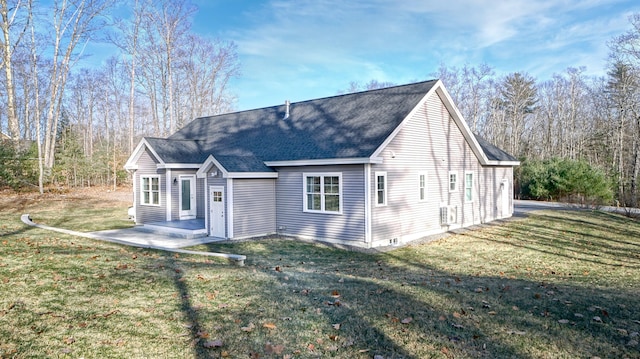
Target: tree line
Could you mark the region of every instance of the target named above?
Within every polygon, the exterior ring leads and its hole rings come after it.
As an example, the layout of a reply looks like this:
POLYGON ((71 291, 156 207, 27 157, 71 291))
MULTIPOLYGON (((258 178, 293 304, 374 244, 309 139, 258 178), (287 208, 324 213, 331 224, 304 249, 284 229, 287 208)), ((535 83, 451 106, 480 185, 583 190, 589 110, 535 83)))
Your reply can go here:
POLYGON ((517 190, 520 195, 536 198, 570 197, 571 194, 582 195, 582 200, 607 201, 616 200, 618 205, 637 207, 639 198, 638 185, 640 170, 640 13, 630 16, 631 29, 608 42, 610 52, 606 76, 586 76, 584 67, 571 67, 547 80, 537 80, 525 72, 517 72, 500 76, 487 64, 476 66, 466 65, 460 68, 442 66, 433 75, 443 81, 461 112, 474 132, 519 158, 522 162, 517 178, 520 182, 517 190), (546 181, 548 188, 543 191, 535 190, 542 183, 532 184, 534 167, 542 167, 547 175, 560 173, 555 169, 563 166, 567 181, 583 177, 583 189, 567 193, 552 186, 550 181, 546 181), (596 194, 594 188, 600 189, 596 194))
MULTIPOLYGON (((236 47, 233 42, 202 37, 191 30, 192 19, 197 9, 189 0, 53 0, 45 4, 31 0, 0 0, 0 99, 0 132, 9 136, 0 142, 0 186, 22 187, 52 185, 80 186, 126 182, 129 178, 121 166, 142 136, 166 137, 196 117, 227 112, 233 109, 234 97, 228 88, 228 81, 240 73, 236 47), (88 43, 109 44, 118 50, 101 65, 89 68, 77 66, 89 55, 84 52, 88 43)), ((637 207, 639 198, 640 148, 640 13, 629 17, 630 29, 608 41, 610 56, 605 76, 588 76, 584 67, 572 67, 541 81, 522 71, 501 75, 488 64, 448 67, 444 64, 429 76, 441 79, 474 132, 519 158, 523 162, 517 173, 519 195, 537 198, 558 198, 569 194, 549 188, 540 191, 541 183, 552 186, 551 182, 535 182, 534 173, 578 173, 576 169, 595 172, 581 175, 592 182, 596 178, 605 182, 600 193, 581 194, 583 200, 591 198, 637 207)), ((347 92, 390 86, 391 83, 372 80, 364 84, 353 82, 347 92)))
POLYGON ((26 183, 43 190, 45 185, 83 186, 97 184, 115 184, 128 178, 121 168, 138 140, 144 136, 167 136, 195 117, 226 112, 233 108, 234 98, 228 89, 228 80, 240 74, 236 46, 233 42, 199 36, 190 29, 197 8, 188 0, 53 0, 49 2, 35 2, 31 0, 0 0, 0 79, 0 130, 3 134, 0 168, 0 185, 20 186, 26 183), (90 55, 85 52, 88 44, 106 44, 117 49, 101 66, 79 67, 90 55), (19 182, 12 177, 22 176, 19 182))

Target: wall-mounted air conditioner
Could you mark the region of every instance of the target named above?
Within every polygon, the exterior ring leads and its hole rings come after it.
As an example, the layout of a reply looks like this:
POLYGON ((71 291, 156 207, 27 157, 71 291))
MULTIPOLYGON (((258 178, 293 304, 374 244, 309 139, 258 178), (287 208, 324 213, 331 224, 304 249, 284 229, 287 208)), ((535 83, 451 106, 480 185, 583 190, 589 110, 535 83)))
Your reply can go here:
POLYGON ((449 225, 453 224, 457 222, 457 206, 441 206, 440 209, 440 219, 441 225, 449 225))

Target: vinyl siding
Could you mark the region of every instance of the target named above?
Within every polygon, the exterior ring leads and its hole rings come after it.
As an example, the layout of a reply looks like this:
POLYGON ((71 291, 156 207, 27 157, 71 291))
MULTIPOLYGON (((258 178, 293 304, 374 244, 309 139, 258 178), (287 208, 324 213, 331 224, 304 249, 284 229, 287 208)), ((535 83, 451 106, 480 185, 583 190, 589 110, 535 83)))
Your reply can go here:
POLYGON ((157 163, 146 148, 137 161, 138 168, 134 175, 135 187, 137 192, 135 205, 136 209, 136 223, 139 224, 162 221, 166 220, 166 181, 165 170, 157 170, 157 163), (140 177, 148 175, 158 175, 160 184, 160 206, 141 205, 141 194, 140 177))
POLYGON ((363 242, 365 237, 364 175, 364 165, 350 165, 348 166, 327 166, 289 167, 278 168, 279 176, 276 182, 276 194, 277 198, 276 211, 276 228, 280 234, 310 238, 325 241, 359 241, 363 242), (303 211, 303 173, 312 173, 315 172, 319 173, 334 172, 342 172, 342 214, 309 213, 303 211))
POLYGON ((276 232, 276 208, 275 179, 235 179, 233 183, 234 198, 233 207, 233 214, 234 238, 239 238, 272 234, 276 232))
POLYGON ((422 234, 429 234, 446 231, 451 228, 489 221, 498 217, 497 198, 500 194, 500 181, 507 177, 512 185, 512 169, 508 167, 483 167, 480 163, 437 94, 433 94, 414 114, 382 152, 383 164, 371 165, 371 191, 370 195, 372 206, 372 237, 374 245, 389 244, 392 240, 413 239, 422 234), (375 206, 376 183, 375 172, 387 172, 387 206, 375 206), (440 225, 440 205, 457 206, 457 223, 450 227, 440 225), (465 202, 465 191, 464 184, 466 172, 473 172, 473 202, 465 202), (426 173, 426 200, 419 201, 419 176, 426 173), (449 192, 449 175, 452 171, 457 173, 457 191, 449 192))

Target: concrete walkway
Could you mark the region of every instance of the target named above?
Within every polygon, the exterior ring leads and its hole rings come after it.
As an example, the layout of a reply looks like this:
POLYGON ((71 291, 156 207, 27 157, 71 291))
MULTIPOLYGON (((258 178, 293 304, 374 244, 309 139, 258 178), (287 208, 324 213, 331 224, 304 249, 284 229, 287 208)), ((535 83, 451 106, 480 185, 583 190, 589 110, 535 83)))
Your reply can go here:
POLYGON ((245 255, 195 251, 180 249, 180 247, 184 247, 216 241, 207 237, 190 239, 174 238, 164 236, 160 236, 156 234, 137 231, 133 229, 123 229, 92 232, 80 232, 33 223, 28 213, 21 216, 22 222, 30 226, 57 232, 91 239, 104 241, 141 248, 146 248, 178 253, 208 256, 225 258, 237 265, 243 266, 246 259, 245 255))

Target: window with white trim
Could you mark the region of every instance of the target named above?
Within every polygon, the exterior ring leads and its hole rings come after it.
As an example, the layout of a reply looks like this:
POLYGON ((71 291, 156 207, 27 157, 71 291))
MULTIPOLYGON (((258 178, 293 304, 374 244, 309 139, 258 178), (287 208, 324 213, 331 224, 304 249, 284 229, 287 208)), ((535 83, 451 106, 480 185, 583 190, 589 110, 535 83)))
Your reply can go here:
POLYGON ((141 196, 140 200, 141 204, 146 205, 160 205, 160 180, 159 176, 140 176, 141 188, 141 196))
POLYGON ((448 176, 449 188, 449 192, 456 192, 457 190, 457 172, 449 172, 448 176))
POLYGON ((424 173, 419 173, 418 178, 418 187, 419 201, 426 201, 427 197, 427 176, 426 172, 422 172, 424 173))
POLYGON ((342 203, 342 173, 303 173, 304 181, 304 212, 339 213, 341 213, 342 203))
POLYGON ((376 184, 376 206, 387 206, 387 172, 375 172, 376 184))
POLYGON ((472 202, 473 200, 473 172, 465 172, 465 201, 468 202, 472 202))

